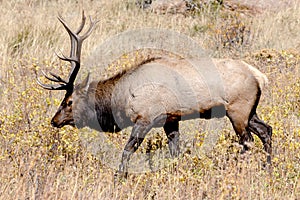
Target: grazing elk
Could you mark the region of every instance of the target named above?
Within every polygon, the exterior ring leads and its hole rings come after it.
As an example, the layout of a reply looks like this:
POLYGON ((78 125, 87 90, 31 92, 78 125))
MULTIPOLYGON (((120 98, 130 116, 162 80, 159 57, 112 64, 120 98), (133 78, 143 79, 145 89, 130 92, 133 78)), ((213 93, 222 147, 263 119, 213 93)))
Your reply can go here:
POLYGON ((117 132, 128 126, 133 126, 131 134, 123 152, 119 169, 119 173, 126 174, 130 157, 138 148, 151 128, 155 126, 163 126, 168 139, 170 154, 176 157, 179 153, 179 121, 199 117, 211 118, 227 116, 230 120, 244 150, 248 149, 247 142, 253 140, 251 132, 257 135, 261 140, 267 153, 267 162, 271 164, 271 142, 272 128, 261 120, 255 112, 260 98, 262 89, 267 81, 266 76, 253 67, 243 62, 229 59, 220 60, 212 59, 218 74, 211 73, 213 67, 203 66, 205 75, 198 72, 194 66, 203 64, 201 60, 193 59, 184 59, 165 57, 152 58, 144 61, 134 68, 120 73, 103 81, 89 81, 89 76, 81 83, 74 86, 74 82, 80 67, 80 59, 82 42, 90 35, 96 23, 90 19, 90 26, 85 34, 79 35, 85 24, 86 19, 83 13, 81 25, 77 31, 73 32, 62 18, 58 17, 70 36, 71 42, 71 49, 70 56, 57 56, 61 59, 71 63, 71 71, 67 81, 52 73, 50 77, 44 73, 46 78, 58 84, 54 85, 43 84, 38 78, 39 85, 48 90, 66 90, 65 96, 58 110, 51 121, 52 126, 60 128, 66 125, 75 126, 79 128, 87 126, 100 131, 111 132, 117 132))

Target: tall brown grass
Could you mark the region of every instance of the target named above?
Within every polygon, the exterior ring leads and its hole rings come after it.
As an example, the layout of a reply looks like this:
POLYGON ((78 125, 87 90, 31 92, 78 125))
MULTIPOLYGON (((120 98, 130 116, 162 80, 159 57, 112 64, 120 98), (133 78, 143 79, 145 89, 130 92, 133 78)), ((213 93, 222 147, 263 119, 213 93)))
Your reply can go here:
MULTIPOLYGON (((213 7, 209 7, 184 15, 165 14, 161 15, 138 9, 132 1, 73 1, 69 0, 57 1, 48 1, 16 0, 14 1, 0 1, 1 18, 0 23, 1 30, 0 39, 0 163, 0 199, 300 199, 300 97, 299 54, 300 10, 296 0, 291 6, 274 11, 264 10, 260 13, 250 14, 213 7), (131 174, 127 180, 114 186, 113 177, 114 171, 90 152, 81 139, 82 131, 67 127, 57 130, 48 124, 64 93, 46 91, 39 88, 35 82, 35 72, 43 69, 47 71, 53 70, 63 75, 68 73, 68 66, 57 59, 54 52, 68 52, 69 46, 68 37, 56 18, 59 13, 74 27, 79 23, 83 8, 87 14, 100 20, 95 31, 83 46, 83 63, 91 51, 108 38, 123 31, 146 27, 163 28, 171 29, 190 36, 213 56, 243 59, 257 67, 268 76, 270 83, 262 98, 258 111, 261 117, 273 127, 273 146, 274 150, 272 170, 263 170, 264 155, 260 141, 256 138, 251 151, 244 155, 240 155, 236 137, 229 123, 225 126, 214 149, 206 155, 197 155, 185 150, 181 157, 172 164, 158 171, 139 174, 131 174)), ((109 135, 114 143, 122 148, 126 140, 126 135, 117 136, 109 135)), ((187 131, 197 136, 199 130, 189 130, 189 122, 184 122, 186 127, 183 131, 187 131)))

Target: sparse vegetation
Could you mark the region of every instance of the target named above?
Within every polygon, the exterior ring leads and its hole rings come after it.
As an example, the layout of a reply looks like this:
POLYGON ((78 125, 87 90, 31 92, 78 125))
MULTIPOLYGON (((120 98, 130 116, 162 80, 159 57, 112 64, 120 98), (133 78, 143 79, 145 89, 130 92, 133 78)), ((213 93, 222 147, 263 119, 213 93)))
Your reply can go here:
MULTIPOLYGON (((186 15, 176 14, 159 14, 145 11, 136 7, 132 1, 38 1, 22 0, 18 1, 0 1, 2 35, 0 37, 0 145, 0 199, 187 199, 300 199, 300 75, 299 68, 300 58, 299 27, 300 11, 299 3, 295 0, 292 7, 283 8, 278 12, 263 10, 258 13, 244 14, 252 7, 234 4, 236 9, 228 9, 228 1, 214 1, 211 9, 205 9, 196 13, 192 12, 186 15), (127 180, 114 186, 113 175, 115 171, 88 149, 82 139, 85 130, 79 130, 69 127, 55 129, 50 126, 50 120, 61 100, 63 93, 46 91, 38 87, 35 81, 36 74, 42 69, 47 70, 53 69, 60 74, 68 74, 68 66, 58 60, 53 52, 69 52, 69 42, 65 42, 68 37, 56 18, 58 12, 75 27, 80 20, 80 13, 82 9, 100 21, 94 32, 83 46, 83 65, 89 53, 106 39, 123 31, 146 27, 165 28, 174 30, 190 36, 212 55, 219 57, 232 57, 245 60, 265 73, 269 79, 269 86, 263 94, 259 109, 260 117, 273 127, 273 147, 274 151, 272 170, 262 169, 265 158, 259 139, 255 137, 255 141, 250 152, 241 155, 237 137, 228 122, 226 124, 214 149, 206 155, 198 155, 192 152, 202 144, 205 133, 201 132, 202 121, 185 122, 183 133, 193 135, 194 146, 187 146, 180 157, 165 168, 152 172, 137 174, 131 174, 127 180), (216 2, 223 2, 217 6, 216 2)), ((166 137, 156 128, 144 143, 140 151, 147 152, 160 147, 166 148, 166 137)), ((106 134, 121 151, 127 139, 128 131, 118 134, 106 134)), ((126 67, 130 66, 124 59, 115 63, 126 67)), ((82 74, 89 70, 82 66, 82 74)))

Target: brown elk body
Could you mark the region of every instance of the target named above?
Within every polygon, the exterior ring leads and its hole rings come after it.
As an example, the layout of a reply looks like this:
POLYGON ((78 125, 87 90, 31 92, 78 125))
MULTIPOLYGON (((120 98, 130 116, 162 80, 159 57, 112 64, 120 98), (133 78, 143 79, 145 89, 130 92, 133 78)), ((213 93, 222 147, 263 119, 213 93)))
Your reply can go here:
MULTIPOLYGON (((53 77, 45 76, 50 80, 58 82, 59 86, 46 85, 39 82, 41 86, 47 89, 66 89, 67 93, 58 110, 51 122, 54 127, 61 127, 68 124, 79 128, 87 126, 100 131, 111 132, 116 132, 129 126, 133 126, 131 134, 123 152, 119 172, 127 172, 128 164, 130 157, 137 149, 151 128, 157 126, 163 127, 169 141, 169 149, 172 156, 177 156, 179 152, 179 121, 199 117, 211 118, 227 116, 230 120, 236 133, 239 137, 240 143, 244 146, 244 150, 248 150, 247 143, 253 140, 251 132, 257 135, 261 140, 268 155, 266 160, 271 163, 271 142, 272 128, 257 117, 256 110, 263 88, 267 81, 267 77, 258 70, 244 62, 230 59, 219 60, 213 59, 213 67, 203 65, 204 61, 197 59, 183 59, 166 57, 162 57, 149 59, 133 69, 122 72, 106 80, 89 82, 89 77, 76 86, 72 85, 75 79, 64 81, 59 76, 52 74, 53 77), (211 73, 203 74, 214 68, 218 74, 211 73), (197 66, 202 66, 204 71, 199 72, 197 66)), ((80 65, 80 50, 75 52, 76 47, 81 47, 81 39, 78 46, 73 40, 81 37, 77 35, 81 30, 75 34, 69 30, 64 21, 60 19, 70 35, 72 41, 71 54, 68 58, 64 56, 60 58, 72 63, 72 71, 69 77, 74 77, 74 71, 78 72, 80 65)), ((84 40, 89 34, 94 24, 92 21, 91 29, 83 36, 84 40)))

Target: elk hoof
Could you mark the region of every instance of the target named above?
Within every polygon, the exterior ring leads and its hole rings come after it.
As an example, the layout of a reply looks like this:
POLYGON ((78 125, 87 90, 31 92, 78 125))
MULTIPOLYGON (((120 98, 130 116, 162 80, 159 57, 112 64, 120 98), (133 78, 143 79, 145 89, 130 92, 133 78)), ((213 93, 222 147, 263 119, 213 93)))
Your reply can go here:
POLYGON ((271 162, 271 158, 268 154, 267 158, 267 162, 264 162, 262 165, 262 170, 264 170, 269 173, 271 174, 273 172, 273 168, 271 162))
POLYGON ((127 172, 122 172, 118 170, 117 170, 114 175, 114 184, 115 186, 120 183, 123 183, 127 180, 128 174, 127 172))

